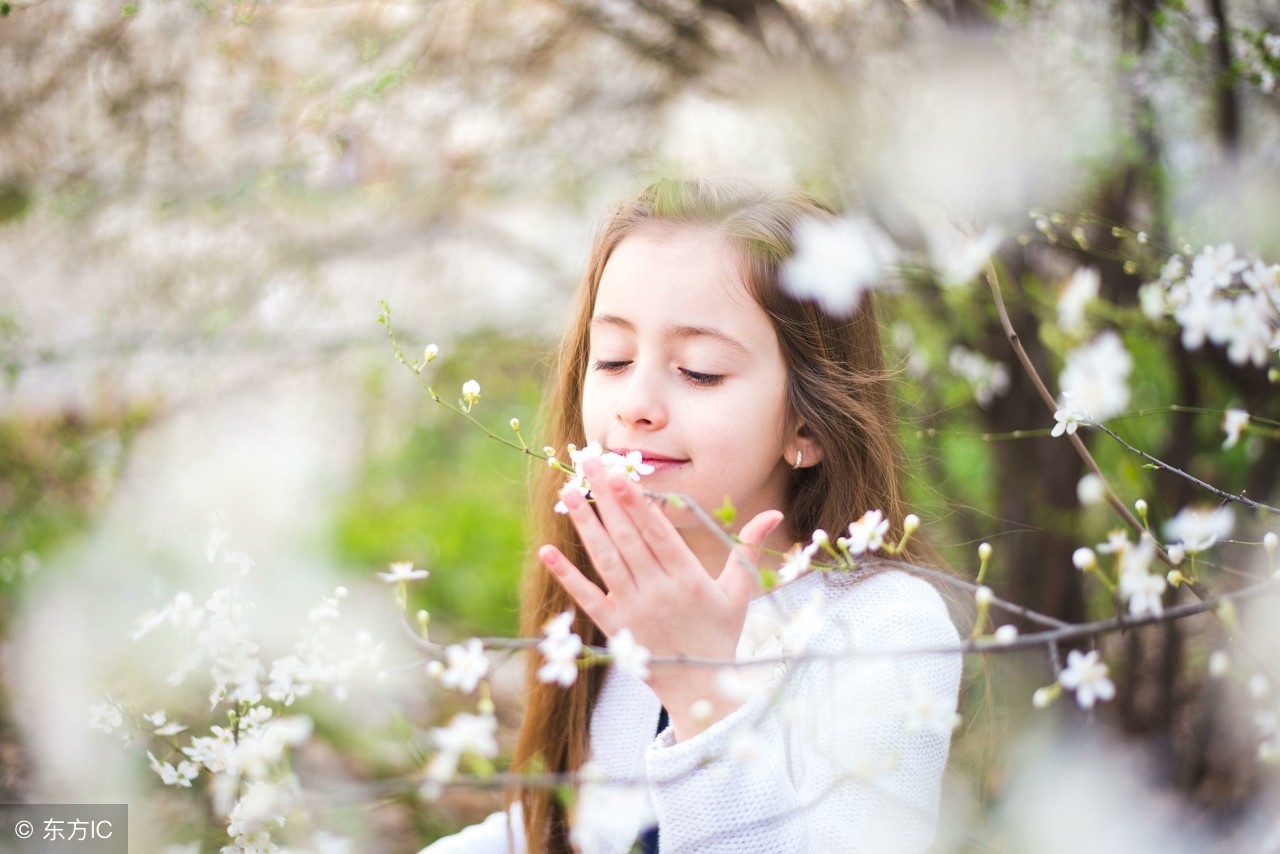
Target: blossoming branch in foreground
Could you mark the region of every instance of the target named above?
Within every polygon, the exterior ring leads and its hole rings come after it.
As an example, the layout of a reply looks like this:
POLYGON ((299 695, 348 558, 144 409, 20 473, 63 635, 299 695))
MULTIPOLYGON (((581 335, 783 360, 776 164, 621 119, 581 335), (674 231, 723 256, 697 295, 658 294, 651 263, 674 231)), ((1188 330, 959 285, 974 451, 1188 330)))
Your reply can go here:
MULTIPOLYGON (((653 473, 654 467, 643 462, 642 452, 637 450, 629 451, 626 455, 604 450, 598 441, 590 441, 585 447, 580 449, 573 445, 568 448, 572 469, 565 468, 562 462, 553 456, 549 457, 548 464, 568 473, 566 488, 576 489, 585 498, 589 496, 591 488, 583 468, 585 462, 590 459, 599 459, 606 471, 606 475, 618 470, 633 481, 639 482, 640 478, 653 473)), ((555 507, 555 512, 567 515, 568 509, 563 501, 558 501, 555 507)))
POLYGON ((887 266, 896 259, 897 249, 889 238, 865 218, 850 216, 832 220, 809 218, 798 223, 795 230, 795 254, 784 263, 781 273, 784 287, 794 298, 815 300, 826 312, 836 316, 849 316, 859 310, 864 292, 884 284, 887 266))
POLYGON ((1078 424, 1091 421, 1104 421, 1122 413, 1129 403, 1128 377, 1134 363, 1115 331, 1107 330, 1097 336, 1088 344, 1074 349, 1067 354, 1065 365, 1059 379, 1062 393, 1058 411, 1053 415, 1056 423, 1052 433, 1054 437, 1074 433, 1078 424))
POLYGON ((548 621, 544 627, 545 638, 538 643, 538 649, 545 657, 545 662, 537 672, 537 678, 543 683, 555 683, 565 687, 572 685, 577 679, 579 670, 577 659, 583 648, 581 638, 571 630, 574 615, 572 611, 566 611, 548 621))

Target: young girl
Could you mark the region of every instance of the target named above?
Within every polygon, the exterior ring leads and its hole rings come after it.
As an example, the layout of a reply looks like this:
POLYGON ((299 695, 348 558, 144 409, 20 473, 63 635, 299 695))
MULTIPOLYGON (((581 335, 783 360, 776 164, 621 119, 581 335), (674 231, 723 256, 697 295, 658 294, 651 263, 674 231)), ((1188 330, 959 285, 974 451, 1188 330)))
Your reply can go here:
MULTIPOLYGON (((835 214, 805 193, 772 194, 709 182, 660 181, 612 214, 595 240, 571 325, 562 345, 547 425, 556 448, 593 441, 614 452, 638 451, 653 471, 638 485, 590 460, 591 504, 549 467, 543 474, 536 503, 537 561, 528 574, 522 632, 536 638, 551 619, 569 610, 584 644, 600 646, 625 629, 654 655, 723 660, 803 651, 803 657, 766 670, 745 667, 735 680, 708 666, 653 664, 647 681, 618 666, 588 668, 569 688, 538 681, 535 661, 528 677, 528 705, 515 756, 515 770, 572 773, 589 764, 593 792, 640 785, 641 798, 588 821, 585 786, 574 819, 550 789, 529 787, 509 794, 507 810, 425 849, 433 854, 529 851, 796 852, 921 851, 932 841, 962 666, 959 654, 867 655, 871 651, 947 648, 958 643, 946 606, 930 584, 901 571, 810 572, 765 593, 751 567, 779 567, 780 554, 818 529, 837 532, 875 508, 896 526, 884 539, 896 543, 905 511, 894 417, 871 297, 849 318, 834 317, 785 293, 780 280, 799 222, 835 214), (650 501, 642 491, 685 494, 708 510, 732 502, 741 544, 732 550, 691 512, 650 501), (764 675, 766 690, 741 689, 764 675), (552 512, 561 499, 569 513, 552 512)), ((927 565, 932 555, 910 542, 902 560, 927 565)))

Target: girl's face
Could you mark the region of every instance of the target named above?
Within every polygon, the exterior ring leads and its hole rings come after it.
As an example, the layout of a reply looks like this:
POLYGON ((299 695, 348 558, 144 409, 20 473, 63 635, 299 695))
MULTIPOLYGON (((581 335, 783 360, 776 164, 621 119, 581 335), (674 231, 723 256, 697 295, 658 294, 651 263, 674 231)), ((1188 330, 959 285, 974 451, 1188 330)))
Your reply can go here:
MULTIPOLYGON (((583 419, 586 437, 619 454, 638 449, 655 469, 641 484, 655 492, 684 492, 709 511, 728 498, 736 509, 739 524, 766 509, 782 509, 796 449, 787 434, 787 375, 773 325, 743 284, 736 255, 728 240, 712 231, 690 227, 677 230, 646 230, 627 237, 613 251, 602 274, 590 327, 590 360, 583 390, 583 419)), ((690 513, 672 513, 672 521, 688 535, 690 527, 703 527, 690 513)))

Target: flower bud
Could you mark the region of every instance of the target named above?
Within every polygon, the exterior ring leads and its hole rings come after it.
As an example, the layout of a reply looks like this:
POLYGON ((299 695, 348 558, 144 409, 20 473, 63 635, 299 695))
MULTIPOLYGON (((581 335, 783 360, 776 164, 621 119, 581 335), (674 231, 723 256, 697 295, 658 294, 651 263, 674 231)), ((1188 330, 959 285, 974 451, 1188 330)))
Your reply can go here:
POLYGON ((701 726, 705 726, 710 720, 714 710, 711 702, 705 699, 698 699, 691 704, 690 709, 690 714, 694 721, 701 726))
POLYGON ((812 539, 813 543, 820 546, 825 545, 829 542, 829 537, 826 531, 822 529, 817 529, 813 532, 812 539))
POLYGON ((550 457, 554 457, 555 453, 555 449, 551 446, 544 446, 542 449, 542 453, 546 456, 550 457))
POLYGON ((1175 545, 1168 548, 1167 553, 1172 564, 1176 566, 1180 565, 1185 558, 1185 549, 1180 545, 1175 545))
POLYGON ((1056 684, 1048 686, 1042 687, 1034 692, 1032 699, 1033 706, 1038 709, 1043 709, 1047 707, 1056 700, 1060 693, 1060 687, 1056 684))
POLYGON ((1166 580, 1170 586, 1176 588, 1183 584, 1190 583, 1190 580, 1178 570, 1174 569, 1169 571, 1166 576, 1166 580))
POLYGON ((975 592, 975 600, 979 606, 985 607, 989 605, 993 598, 993 591, 988 587, 984 585, 978 587, 975 592))
POLYGON ((1136 512, 1140 515, 1145 517, 1148 511, 1148 503, 1143 499, 1137 499, 1134 505, 1136 512))
POLYGON ((1097 567, 1097 561, 1095 553, 1092 549, 1086 547, 1082 547, 1075 550, 1072 557, 1072 561, 1075 567, 1083 572, 1097 567))
POLYGON ((997 628, 994 633, 994 639, 998 644, 1005 645, 1012 643, 1017 638, 1018 634, 1017 628, 1011 624, 1006 624, 997 628))
POLYGON ((520 429, 520 422, 518 418, 514 417, 510 419, 509 425, 512 430, 518 432, 520 429))
POLYGON ((438 660, 432 660, 426 664, 426 671, 429 676, 435 679, 439 679, 445 670, 444 664, 438 660))
POLYGON ((473 405, 480 399, 481 389, 480 385, 477 380, 472 379, 464 383, 462 387, 462 396, 464 401, 469 405, 473 405))
POLYGON ((978 548, 978 555, 981 561, 985 561, 989 559, 992 553, 992 548, 989 543, 983 542, 978 548))
POLYGON ((1089 472, 1081 478, 1077 485, 1077 498, 1082 506, 1093 506, 1102 501, 1105 496, 1105 490, 1103 480, 1095 474, 1089 472))
POLYGON ((429 363, 439 356, 439 350, 436 344, 432 343, 425 348, 424 355, 424 362, 429 363))
POLYGON ((1208 671, 1210 675, 1215 678, 1222 678, 1230 672, 1231 666, 1230 658, 1225 651, 1217 650, 1210 655, 1208 662, 1208 671))
POLYGON ((915 532, 920 526, 920 520, 918 516, 914 514, 908 514, 903 521, 903 529, 905 534, 909 535, 915 532))
POLYGON ((1269 532, 1264 535, 1263 541, 1264 548, 1269 555, 1274 555, 1277 549, 1278 539, 1276 532, 1269 532))

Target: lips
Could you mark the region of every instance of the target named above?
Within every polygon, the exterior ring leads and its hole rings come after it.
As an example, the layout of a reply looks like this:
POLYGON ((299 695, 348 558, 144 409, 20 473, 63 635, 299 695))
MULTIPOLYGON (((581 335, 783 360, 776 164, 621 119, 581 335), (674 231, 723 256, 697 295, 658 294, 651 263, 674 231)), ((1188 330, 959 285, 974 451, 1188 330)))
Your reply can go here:
POLYGON ((643 463, 654 467, 654 473, 678 467, 688 462, 688 458, 678 458, 643 449, 613 448, 614 452, 624 456, 634 451, 639 451, 643 463))

